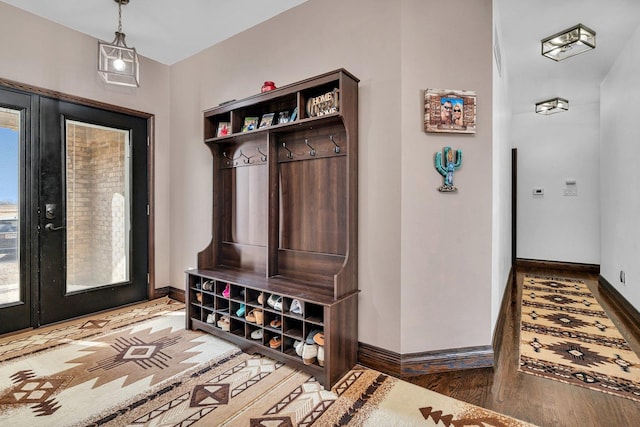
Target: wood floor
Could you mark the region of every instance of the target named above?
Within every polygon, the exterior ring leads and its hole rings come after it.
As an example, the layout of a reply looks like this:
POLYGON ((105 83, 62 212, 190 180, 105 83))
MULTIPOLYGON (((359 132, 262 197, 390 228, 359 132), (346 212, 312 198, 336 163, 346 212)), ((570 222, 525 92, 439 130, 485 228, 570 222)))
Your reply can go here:
POLYGON ((613 302, 598 291, 597 276, 564 271, 520 270, 516 275, 516 284, 513 288, 511 303, 506 314, 502 339, 494 368, 478 369, 427 375, 403 379, 437 392, 541 426, 574 426, 578 427, 597 426, 640 426, 640 403, 600 392, 518 372, 519 303, 524 273, 531 273, 584 279, 602 306, 636 353, 640 355, 640 333, 628 319, 624 318, 613 302))

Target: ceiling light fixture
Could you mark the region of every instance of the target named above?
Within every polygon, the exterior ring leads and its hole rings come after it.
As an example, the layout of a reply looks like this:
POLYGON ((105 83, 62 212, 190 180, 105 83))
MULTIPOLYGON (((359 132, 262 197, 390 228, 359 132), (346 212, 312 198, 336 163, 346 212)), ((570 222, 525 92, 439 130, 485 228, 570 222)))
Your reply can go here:
POLYGON ((115 39, 110 43, 98 41, 98 72, 107 83, 126 86, 139 87, 139 61, 135 48, 129 48, 126 44, 125 39, 125 35, 122 31, 122 17, 121 6, 129 3, 129 0, 114 0, 118 5, 118 29, 115 33, 115 39))
POLYGON ((553 60, 558 61, 580 54, 595 48, 596 44, 596 32, 581 24, 580 24, 541 40, 541 54, 553 60))
POLYGON ((550 99, 542 102, 536 103, 536 107, 535 112, 539 114, 548 115, 557 113, 569 110, 569 102, 565 99, 557 97, 557 98, 550 99))

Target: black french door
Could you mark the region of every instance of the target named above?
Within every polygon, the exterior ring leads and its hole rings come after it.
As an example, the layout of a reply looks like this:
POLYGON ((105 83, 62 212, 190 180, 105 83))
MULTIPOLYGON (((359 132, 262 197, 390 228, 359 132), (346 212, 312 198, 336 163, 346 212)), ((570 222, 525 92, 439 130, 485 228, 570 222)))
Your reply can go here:
POLYGON ((31 325, 31 317, 32 295, 30 283, 32 253, 27 242, 30 236, 29 230, 33 221, 32 212, 28 207, 31 190, 31 164, 29 160, 31 152, 31 126, 32 98, 28 95, 7 90, 0 88, 0 334, 26 328, 31 325))
POLYGON ((148 295, 148 164, 147 119, 122 113, 0 87, 0 334, 52 323, 146 299, 148 295))
POLYGON ((147 121, 141 118, 49 98, 42 98, 40 102, 39 220, 40 324, 46 324, 142 300, 147 298, 148 259, 147 188, 147 121))

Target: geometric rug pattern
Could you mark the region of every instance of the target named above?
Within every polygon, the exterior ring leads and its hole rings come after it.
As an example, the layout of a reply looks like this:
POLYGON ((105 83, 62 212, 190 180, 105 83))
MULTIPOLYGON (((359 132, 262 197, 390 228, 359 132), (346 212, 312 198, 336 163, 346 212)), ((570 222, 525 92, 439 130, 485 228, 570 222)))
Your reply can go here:
POLYGON ((520 332, 520 362, 519 371, 576 385, 635 400, 640 401, 640 360, 606 314, 584 281, 576 279, 547 277, 527 275, 523 281, 520 332))
POLYGON ((283 426, 469 426, 525 426, 529 424, 442 395, 370 369, 357 366, 341 379, 330 392, 308 374, 263 356, 246 354, 230 343, 206 333, 185 330, 184 305, 165 299, 153 301, 26 333, 0 339, 0 354, 4 354, 4 361, 0 362, 0 426, 187 426, 191 425, 268 427, 283 426))

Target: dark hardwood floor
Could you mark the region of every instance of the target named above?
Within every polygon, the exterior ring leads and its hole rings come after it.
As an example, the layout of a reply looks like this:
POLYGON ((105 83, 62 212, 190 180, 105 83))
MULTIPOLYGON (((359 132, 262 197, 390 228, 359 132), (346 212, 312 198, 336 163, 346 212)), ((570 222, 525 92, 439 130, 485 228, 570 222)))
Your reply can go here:
POLYGON ((598 292, 598 275, 562 271, 526 269, 518 271, 510 305, 507 310, 498 356, 494 368, 479 369, 442 373, 406 378, 405 380, 443 394, 541 426, 611 426, 640 426, 640 403, 600 392, 518 372, 518 356, 520 295, 524 273, 584 279, 600 303, 636 353, 640 355, 640 331, 622 314, 608 297, 598 292))

